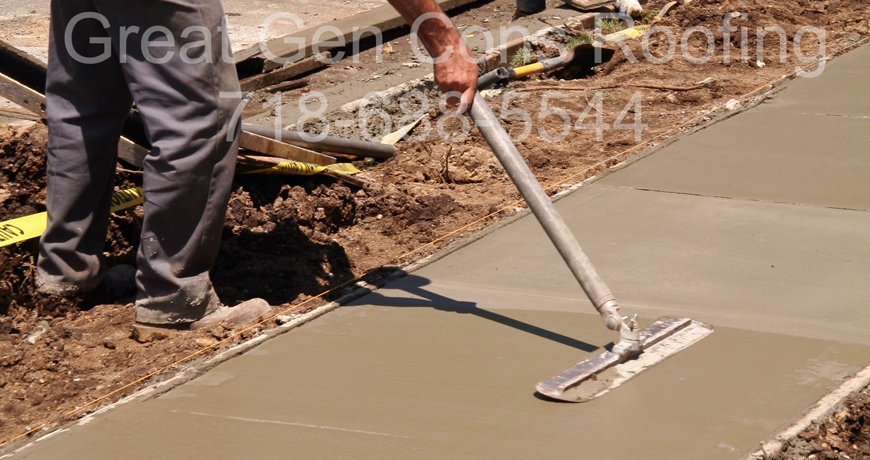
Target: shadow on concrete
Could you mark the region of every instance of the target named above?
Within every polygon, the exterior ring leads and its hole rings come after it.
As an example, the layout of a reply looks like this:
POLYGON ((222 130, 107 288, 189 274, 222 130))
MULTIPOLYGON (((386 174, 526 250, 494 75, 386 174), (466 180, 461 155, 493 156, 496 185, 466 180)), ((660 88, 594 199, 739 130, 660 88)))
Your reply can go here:
POLYGON ((408 275, 390 284, 391 289, 404 291, 419 298, 384 296, 378 290, 364 297, 365 305, 392 307, 417 307, 432 308, 439 311, 473 315, 549 340, 587 352, 597 351, 599 347, 528 323, 477 307, 476 303, 455 300, 424 289, 422 287, 430 284, 430 280, 415 275, 408 275))

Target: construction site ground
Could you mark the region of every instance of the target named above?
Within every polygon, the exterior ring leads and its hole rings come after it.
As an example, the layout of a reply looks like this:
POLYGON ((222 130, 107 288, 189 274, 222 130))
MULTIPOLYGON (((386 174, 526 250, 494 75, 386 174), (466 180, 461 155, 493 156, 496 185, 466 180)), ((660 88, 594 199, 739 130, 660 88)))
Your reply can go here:
MULTIPOLYGON (((867 218, 867 105, 868 47, 862 47, 830 62, 820 78, 797 80, 758 107, 691 135, 561 200, 558 206, 626 310, 650 320, 660 316, 688 316, 717 326, 715 334, 601 399, 581 406, 545 402, 532 395, 535 382, 599 350, 612 340, 532 217, 525 217, 353 304, 272 341, 157 399, 121 406, 18 453, 32 458, 146 456, 234 458, 240 456, 330 458, 337 456, 447 458, 575 456, 582 445, 584 457, 738 458, 791 421, 843 379, 870 363, 866 336, 867 218)), ((361 190, 320 178, 237 177, 221 250, 212 278, 226 304, 261 296, 280 309, 307 312, 347 291, 311 301, 311 297, 379 267, 408 265, 521 210, 517 193, 475 131, 466 140, 450 144, 435 138, 401 144, 398 157, 378 164, 357 162, 370 184, 361 190)), ((233 334, 221 328, 141 345, 130 337, 131 305, 47 301, 32 291, 36 246, 34 242, 1 249, 0 328, 0 439, 10 439, 46 422, 52 428, 84 414, 74 409, 233 334), (33 344, 24 341, 44 320, 49 330, 33 344)), ((769 60, 765 67, 723 61, 719 54, 708 64, 694 67, 679 58, 666 65, 621 63, 606 76, 602 69, 586 80, 543 82, 563 86, 605 86, 644 80, 666 85, 691 85, 711 76, 717 82, 695 92, 681 92, 617 87, 606 91, 605 121, 611 124, 636 91, 642 94, 645 130, 639 143, 631 131, 606 131, 600 143, 592 131, 571 131, 561 143, 544 143, 535 135, 517 146, 545 185, 573 185, 639 153, 703 123, 730 115, 724 104, 793 72, 797 62, 769 60)), ((771 14, 752 2, 696 4, 675 10, 669 21, 676 29, 705 24, 714 31, 724 10, 756 11, 750 27, 792 11, 793 23, 827 25, 829 54, 866 38, 868 10, 864 3, 825 2, 825 8, 809 10, 795 3, 771 14)), ((45 128, 3 128, 0 156, 2 220, 44 210, 45 128)), ((108 250, 110 263, 133 262, 141 209, 114 216, 108 250)), ((554 135, 557 117, 541 117, 540 92, 513 104, 554 135)), ((555 101, 575 120, 592 95, 576 90, 555 101)), ((806 436, 833 451, 829 430, 806 436)), ((120 172, 118 188, 138 184, 137 173, 120 172)), ((508 118, 505 123, 514 135, 523 129, 522 120, 508 118)), ((134 385, 101 402, 110 403, 139 389, 134 385)), ((254 331, 221 344, 223 349, 259 333, 254 331)), ((477 7, 512 11, 507 1, 477 7)), ((517 82, 507 89, 530 87, 537 83, 517 82)), ((499 111, 503 102, 498 95, 490 103, 499 111)), ((185 362, 158 376, 164 379, 185 362)))

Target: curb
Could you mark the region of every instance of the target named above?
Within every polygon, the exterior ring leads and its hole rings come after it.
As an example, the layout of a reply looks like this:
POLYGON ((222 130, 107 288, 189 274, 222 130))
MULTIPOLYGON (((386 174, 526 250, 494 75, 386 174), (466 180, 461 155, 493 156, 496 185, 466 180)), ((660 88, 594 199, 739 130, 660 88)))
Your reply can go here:
POLYGON ((782 453, 792 440, 805 430, 814 424, 820 422, 841 407, 845 400, 857 394, 870 384, 870 367, 869 365, 844 382, 817 402, 799 419, 791 424, 768 440, 761 443, 758 450, 746 455, 742 460, 768 460, 772 454, 782 453))

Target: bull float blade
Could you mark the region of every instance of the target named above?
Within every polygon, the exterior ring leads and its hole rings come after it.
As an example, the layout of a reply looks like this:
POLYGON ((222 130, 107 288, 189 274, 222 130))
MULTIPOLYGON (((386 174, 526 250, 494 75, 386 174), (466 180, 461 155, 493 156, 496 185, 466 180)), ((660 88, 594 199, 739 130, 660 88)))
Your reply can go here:
POLYGON ((687 318, 658 321, 644 331, 637 329, 636 315, 629 321, 622 317, 617 301, 581 248, 578 242, 529 167, 500 122, 482 96, 477 92, 469 112, 478 130, 489 145, 533 213, 595 308, 607 328, 620 333, 620 339, 613 349, 578 365, 536 386, 540 393, 553 399, 576 402, 587 401, 607 392, 638 373, 696 342, 713 331, 711 327, 687 318))
POLYGON ((585 402, 601 396, 647 369, 697 342, 713 332, 712 326, 687 318, 670 319, 662 318, 640 332, 641 352, 633 355, 622 355, 610 351, 606 351, 581 362, 543 382, 536 386, 538 393, 552 399, 570 402, 585 402))

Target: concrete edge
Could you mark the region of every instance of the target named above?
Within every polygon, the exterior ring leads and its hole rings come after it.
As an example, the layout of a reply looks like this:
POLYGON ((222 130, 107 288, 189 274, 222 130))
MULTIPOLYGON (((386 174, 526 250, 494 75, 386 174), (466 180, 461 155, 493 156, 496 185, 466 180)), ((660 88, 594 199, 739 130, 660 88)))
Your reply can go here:
MULTIPOLYGON (((394 273, 387 278, 392 281, 419 270, 446 257, 463 248, 468 246, 498 230, 514 223, 531 214, 530 209, 526 206, 517 206, 514 210, 514 214, 485 225, 467 236, 454 240, 432 254, 410 264, 400 269, 398 274, 394 273)), ((578 181, 570 185, 563 185, 563 189, 551 197, 551 201, 555 203, 573 193, 589 183, 589 180, 578 181)))
POLYGON ((744 456, 741 460, 768 460, 770 455, 780 453, 788 446, 789 442, 812 425, 820 422, 841 407, 845 400, 858 393, 870 384, 870 365, 845 381, 838 387, 823 397, 807 410, 802 417, 789 425, 770 439, 761 443, 758 449, 744 456))

